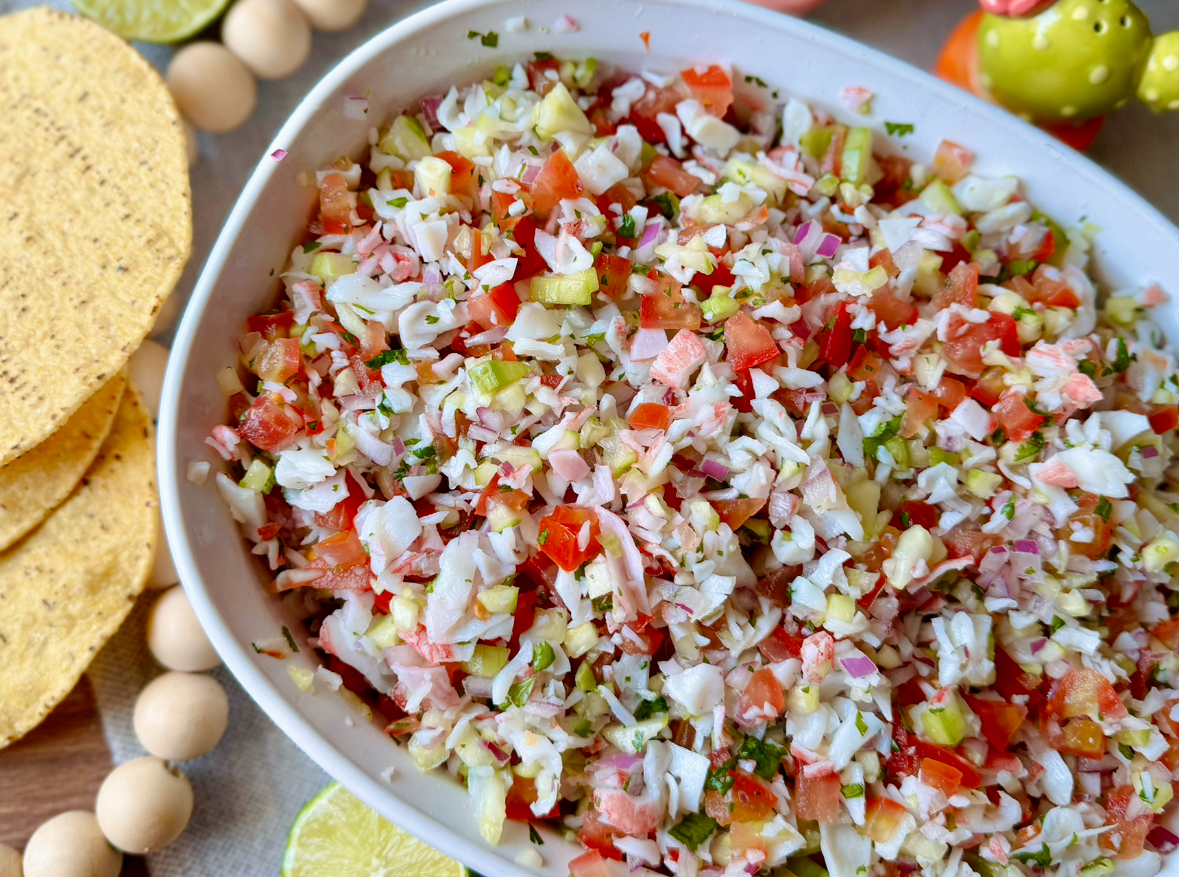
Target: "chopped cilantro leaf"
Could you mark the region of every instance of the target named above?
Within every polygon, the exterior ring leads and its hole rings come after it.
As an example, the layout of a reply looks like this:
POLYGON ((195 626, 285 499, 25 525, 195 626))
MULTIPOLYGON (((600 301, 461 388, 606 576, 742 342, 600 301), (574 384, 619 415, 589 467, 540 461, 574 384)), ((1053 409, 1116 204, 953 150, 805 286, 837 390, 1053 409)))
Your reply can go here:
POLYGON ((523 707, 528 701, 533 689, 537 677, 533 676, 521 682, 512 685, 509 689, 507 697, 508 701, 518 707, 523 707))
POLYGON ((436 458, 437 454, 436 447, 432 444, 428 444, 412 451, 413 456, 421 460, 436 458))
POLYGON ((862 735, 867 735, 869 728, 861 713, 857 711, 855 726, 858 732, 862 735))
POLYGON ((911 123, 896 123, 885 121, 886 132, 891 136, 903 137, 915 133, 915 126, 911 123))
POLYGON ((863 784, 848 784, 841 787, 842 794, 844 798, 852 798, 863 797, 865 794, 865 790, 863 784))
POLYGON ((634 217, 629 213, 624 215, 617 231, 619 236, 629 239, 636 239, 636 227, 634 217))
POLYGON ((1036 268, 1037 264, 1034 260, 1013 260, 1008 263, 1006 267, 1008 274, 1012 276, 1023 276, 1031 272, 1036 268))
POLYGON ((605 341, 605 333, 593 333, 586 336, 584 340, 586 344, 591 346, 605 341))
POLYGON ((1117 352, 1113 368, 1116 373, 1123 373, 1129 368, 1130 362, 1130 358, 1124 338, 1119 337, 1117 343, 1117 352))
POLYGON ((395 208, 404 208, 408 203, 408 197, 399 197, 388 201, 387 204, 395 208))
POLYGON ((282 629, 282 633, 291 649, 294 653, 298 653, 300 651, 293 636, 287 627, 283 625, 282 629))
POLYGON ((540 61, 545 61, 553 59, 554 56, 551 53, 543 51, 538 51, 534 53, 535 60, 540 61))
POLYGON ((1094 511, 1101 517, 1103 521, 1108 523, 1112 510, 1112 505, 1108 499, 1103 496, 1096 505, 1094 511))
POLYGON ((304 244, 303 251, 306 255, 314 252, 322 247, 322 244, 318 241, 312 241, 304 244))
POLYGON ((548 529, 545 529, 538 534, 537 542, 539 546, 545 545, 548 540, 550 534, 548 529))
POLYGON ((736 759, 731 758, 709 772, 705 782, 705 788, 723 794, 728 792, 736 781, 732 773, 736 768, 736 759))
POLYGON ((853 341, 856 343, 866 343, 866 331, 863 329, 855 329, 853 333, 853 341))
POLYGON ((1091 378, 1096 375, 1096 365, 1089 361, 1081 361, 1078 365, 1078 370, 1083 374, 1091 378))
POLYGON ((1025 863, 1034 863, 1043 868, 1049 867, 1052 862, 1052 855, 1049 847, 1047 843, 1043 843, 1040 851, 1036 853, 1020 853, 1012 855, 1016 860, 1025 863))
POLYGON ((776 774, 782 759, 787 752, 784 748, 768 740, 758 740, 752 737, 746 737, 738 752, 737 758, 743 760, 752 760, 757 763, 753 773, 769 781, 776 774))
POLYGON ((759 77, 752 75, 745 75, 745 83, 752 83, 763 88, 767 87, 767 83, 759 77))
POLYGON ((1042 433, 1036 431, 1018 448, 1014 460, 1017 463, 1026 461, 1035 458, 1040 452, 1044 446, 1045 441, 1042 433))
POLYGON ((529 822, 529 834, 530 842, 537 845, 543 845, 544 843, 543 839, 541 838, 534 825, 529 822))
POLYGON ((495 31, 490 31, 485 34, 472 30, 468 32, 467 39, 474 39, 478 38, 484 47, 495 48, 498 46, 498 35, 495 31))
POLYGON ((401 349, 382 351, 375 357, 367 361, 365 364, 369 369, 379 369, 383 366, 389 364, 396 363, 404 365, 409 365, 408 357, 405 351, 401 349))
POLYGON ((686 815, 682 821, 668 831, 671 836, 693 850, 697 849, 705 840, 714 833, 717 827, 717 822, 709 816, 698 813, 691 813, 686 815))
POLYGON ((635 710, 634 715, 637 720, 644 720, 657 713, 668 713, 668 705, 664 697, 658 696, 649 702, 645 700, 640 703, 635 710))

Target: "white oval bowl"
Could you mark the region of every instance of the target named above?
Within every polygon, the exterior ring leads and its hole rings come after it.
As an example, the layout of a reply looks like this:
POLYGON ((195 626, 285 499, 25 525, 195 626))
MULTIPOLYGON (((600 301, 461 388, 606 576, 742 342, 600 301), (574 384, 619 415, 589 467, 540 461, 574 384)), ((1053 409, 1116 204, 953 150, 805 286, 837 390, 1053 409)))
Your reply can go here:
MULTIPOLYGON (((1085 217, 1103 228, 1095 247, 1101 278, 1114 286, 1171 281, 1179 252, 1179 233, 1150 205, 1091 162, 1032 127, 892 58, 807 23, 730 0, 601 0, 577 5, 566 0, 447 0, 394 25, 352 53, 305 97, 267 151, 287 150, 281 163, 265 156, 247 184, 204 268, 173 346, 163 393, 159 435, 159 475, 165 525, 178 570, 199 618, 223 660, 255 701, 313 760, 379 812, 431 844, 491 877, 528 873, 563 877, 576 848, 546 831, 542 869, 522 868, 513 860, 529 843, 526 825, 509 823, 499 847, 480 839, 474 806, 462 786, 442 773, 420 774, 407 755, 374 725, 344 722, 351 709, 332 691, 304 696, 288 678, 287 663, 255 654, 249 643, 277 637, 282 626, 298 623, 261 586, 265 579, 212 483, 196 486, 184 477, 190 461, 220 461, 203 441, 227 411, 214 374, 236 360, 236 338, 246 318, 272 305, 278 288, 277 276, 309 218, 316 193, 296 180, 344 154, 360 155, 369 129, 423 95, 477 80, 502 63, 529 59, 535 50, 575 58, 591 56, 631 68, 672 72, 707 61, 735 64, 741 89, 744 76, 759 77, 773 88, 823 107, 841 119, 883 130, 885 120, 916 126, 901 143, 909 156, 928 162, 942 138, 953 139, 977 153, 976 169, 984 175, 1016 174, 1032 204, 1068 226, 1085 217), (839 92, 847 86, 865 86, 876 94, 871 117, 851 116, 839 101, 839 92), (345 97, 369 95, 369 118, 360 122, 344 116, 345 97), (498 32, 498 48, 490 49, 467 37, 469 32, 498 32), (564 13, 574 14, 579 29, 560 33, 554 26, 564 13), (509 33, 506 22, 526 16, 528 29, 509 33), (645 49, 640 32, 650 33, 650 50, 645 49), (380 777, 392 765, 392 782, 380 777)), ((1160 316, 1170 338, 1179 338, 1174 310, 1160 316)), ((305 649, 289 660, 314 669, 314 657, 305 649)))

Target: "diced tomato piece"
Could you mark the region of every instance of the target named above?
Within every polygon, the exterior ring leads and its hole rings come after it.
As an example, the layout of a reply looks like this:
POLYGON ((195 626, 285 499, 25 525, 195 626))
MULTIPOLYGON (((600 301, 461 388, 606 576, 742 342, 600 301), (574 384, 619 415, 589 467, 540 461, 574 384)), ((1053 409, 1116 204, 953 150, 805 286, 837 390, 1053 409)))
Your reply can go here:
POLYGON ((314 550, 317 556, 322 557, 331 565, 338 569, 343 569, 356 564, 367 563, 368 559, 367 554, 355 530, 348 530, 333 535, 315 545, 314 550))
POLYGON ((256 369, 258 376, 267 381, 283 384, 298 373, 301 367, 301 355, 299 338, 277 338, 268 345, 256 363, 256 369))
MULTIPOLYGON (((732 788, 732 804, 731 817, 734 822, 753 822, 766 819, 772 813, 776 799, 768 787, 756 778, 738 773, 732 788)), ((771 673, 767 669, 759 672, 771 673)))
MULTIPOLYGON (((770 668, 762 668, 754 673, 742 692, 737 711, 737 716, 746 716, 755 715, 759 717, 766 716, 767 721, 772 721, 780 715, 785 705, 785 697, 778 679, 770 668)), ((745 820, 734 811, 734 819, 745 820)))
POLYGON ((992 411, 1010 440, 1020 442, 1027 440, 1043 423, 1044 416, 1036 413, 1027 406, 1025 394, 1018 392, 1010 392, 1005 395, 993 406, 992 411))
POLYGON ((918 774, 919 781, 927 785, 940 790, 948 797, 956 793, 961 783, 962 772, 945 762, 929 758, 925 758, 921 761, 918 774))
POLYGON ((919 759, 940 761, 962 773, 961 784, 967 788, 978 788, 981 784, 981 778, 976 768, 968 761, 949 748, 944 747, 918 739, 915 743, 915 753, 919 759))
POLYGON ((994 684, 995 690, 1007 701, 1018 695, 1027 695, 1038 694, 1038 689, 1042 680, 1040 676, 1023 671, 1017 662, 1000 646, 996 644, 994 649, 995 655, 996 680, 994 684))
POLYGON ((351 216, 354 205, 354 196, 349 192, 345 177, 339 173, 329 173, 324 178, 320 188, 320 221, 326 234, 348 234, 352 229, 351 216))
POLYGON ((1153 825, 1154 817, 1148 813, 1127 821, 1126 814, 1132 800, 1137 797, 1137 793, 1132 785, 1125 785, 1107 792, 1105 807, 1110 821, 1116 825, 1115 829, 1100 836, 1100 843, 1103 848, 1116 852, 1119 858, 1130 859, 1138 857, 1144 849, 1146 837, 1153 825))
POLYGON ((759 512, 765 507, 767 499, 754 499, 717 500, 712 503, 721 521, 726 524, 734 531, 738 530, 748 520, 759 512))
POLYGON ((345 483, 348 489, 348 496, 343 500, 337 503, 329 513, 323 514, 316 513, 315 518, 316 525, 342 531, 352 529, 355 517, 361 505, 366 501, 366 497, 360 485, 349 471, 345 470, 345 483))
MULTIPOLYGON (((593 848, 589 851, 571 860, 567 866, 571 877, 610 877, 606 859, 601 851, 593 848)), ((584 845, 591 846, 587 839, 585 830, 578 834, 584 845)), ((621 855, 617 855, 612 858, 620 859, 621 855)), ((609 831, 604 836, 609 839, 609 831)))
POLYGON ((938 385, 930 394, 937 399, 939 404, 948 412, 952 412, 966 397, 966 390, 962 382, 948 376, 943 376, 938 385))
POLYGON ((1007 389, 1003 381, 1005 370, 998 367, 988 367, 972 386, 970 392, 971 397, 987 407, 993 407, 1007 389))
POLYGON ((1156 410, 1148 419, 1152 430, 1159 435, 1179 428, 1179 406, 1172 405, 1156 410))
POLYGON ((628 418, 628 422, 632 429, 640 430, 649 429, 666 430, 672 419, 672 411, 668 406, 657 403, 642 403, 635 408, 628 418))
MULTIPOLYGON (((891 280, 899 276, 900 270, 893 259, 891 252, 884 248, 869 258, 869 268, 883 267, 891 280)), ((891 294, 884 290, 879 291, 892 298, 891 294)), ((868 307, 872 307, 870 299, 868 307)), ((880 314, 878 313, 876 318, 880 319, 880 314)), ((898 301, 895 297, 894 301, 898 301)))
POLYGON ((1074 718, 1064 723, 1061 729, 1061 737, 1055 748, 1062 753, 1090 759, 1099 759, 1105 754, 1106 740, 1100 724, 1088 718, 1074 718))
POLYGON ((679 330, 680 329, 698 330, 702 323, 702 312, 700 308, 684 300, 679 283, 666 276, 666 278, 655 278, 658 286, 656 290, 642 296, 640 306, 640 324, 642 328, 679 330))
POLYGON ((907 393, 905 414, 900 430, 901 438, 912 438, 921 434, 925 431, 927 421, 936 418, 938 407, 937 400, 932 396, 923 392, 915 385, 911 385, 907 393))
POLYGON ((700 102, 708 113, 722 119, 733 101, 732 81, 724 69, 715 64, 702 71, 698 68, 682 71, 682 78, 691 91, 694 98, 700 102))
POLYGON ((512 234, 513 238, 524 250, 524 255, 517 257, 517 267, 511 282, 517 282, 531 277, 547 269, 547 264, 535 249, 535 235, 538 229, 530 217, 523 217, 514 226, 512 234))
POLYGON ((304 420, 292 407, 282 400, 269 393, 261 394, 246 412, 238 426, 239 435, 255 446, 267 451, 278 451, 287 447, 302 425, 304 420))
POLYGON ((467 299, 468 310, 471 318, 486 330, 499 326, 507 326, 513 322, 519 310, 521 303, 512 284, 502 284, 483 294, 473 296, 467 299))
POLYGON ((246 322, 247 332, 256 332, 260 334, 268 341, 272 341, 279 337, 285 337, 294 325, 294 311, 283 311, 275 314, 260 314, 249 317, 246 322))
POLYGON ((998 349, 1009 356, 1018 356, 1021 351, 1016 322, 1010 315, 992 312, 986 323, 969 323, 956 314, 951 316, 943 352, 952 365, 961 373, 976 378, 982 375, 984 368, 982 347, 990 341, 999 341, 998 349))
POLYGON ((765 326, 742 312, 739 312, 725 322, 726 359, 736 371, 746 370, 763 365, 775 359, 781 354, 781 350, 765 326))
POLYGON ((512 783, 507 792, 506 803, 506 817, 513 820, 524 821, 531 821, 537 819, 553 819, 559 817, 559 805, 555 804, 548 813, 539 815, 534 814, 530 806, 538 800, 538 793, 533 779, 512 774, 512 783))
POLYGON ((951 270, 942 287, 935 295, 933 299, 933 305, 939 311, 954 304, 960 304, 968 308, 973 308, 976 303, 978 292, 980 266, 976 263, 961 262, 951 270))
POLYGON ((643 173, 642 178, 649 191, 659 188, 670 190, 681 198, 691 194, 702 183, 699 178, 683 170, 680 162, 672 158, 664 156, 657 156, 643 173))
POLYGON ((674 115, 676 106, 684 96, 680 91, 673 87, 663 88, 648 85, 645 94, 632 105, 630 120, 635 126, 645 141, 653 144, 666 142, 666 135, 657 121, 658 115, 665 113, 674 115))
POLYGON ((605 191, 597 200, 598 205, 604 214, 609 215, 613 212, 609 210, 610 205, 616 204, 620 205, 623 213, 628 213, 638 202, 636 195, 628 188, 621 184, 615 184, 605 191))
POLYGON ((629 280, 632 272, 632 263, 624 257, 603 253, 597 259, 596 268, 600 281, 600 292, 610 298, 619 298, 627 292, 629 280))
POLYGON ((1129 713, 1110 682, 1098 671, 1083 667, 1072 669, 1056 683, 1049 701, 1048 709, 1051 715, 1061 718, 1086 717, 1097 719, 1122 718, 1129 713))
POLYGON ((777 663, 792 657, 800 659, 803 639, 792 635, 782 627, 776 627, 768 637, 759 643, 758 648, 766 661, 777 663))
POLYGON ((880 378, 884 362, 881 356, 869 350, 866 345, 859 345, 847 368, 847 375, 852 380, 858 382, 880 378))
POLYGON ((756 823, 739 822, 735 820, 730 825, 729 836, 734 856, 749 858, 764 857, 767 847, 766 838, 762 835, 760 826, 756 823))
POLYGON ((963 694, 964 698, 971 710, 979 717, 983 735, 995 749, 1006 750, 1011 740, 1028 715, 1028 707, 1004 701, 987 700, 963 694))
POLYGON ((505 222, 511 218, 509 211, 512 205, 518 199, 513 195, 493 190, 491 194, 491 207, 493 218, 497 224, 503 227, 505 222))
POLYGON ((595 556, 601 548, 598 542, 599 527, 597 517, 591 510, 580 507, 562 505, 556 507, 552 514, 545 516, 539 523, 538 541, 543 552, 565 571, 572 572, 595 556), (589 540, 585 548, 578 548, 579 535, 583 527, 589 525, 589 540))
POLYGON ((1084 543, 1070 541, 1070 551, 1094 559, 1102 558, 1109 549, 1114 535, 1114 527, 1108 519, 1095 511, 1102 498, 1097 495, 1086 493, 1078 501, 1079 511, 1070 518, 1069 525, 1057 531, 1060 538, 1068 540, 1073 532, 1071 525, 1075 524, 1094 533, 1092 540, 1084 543))
POLYGON ((540 215, 546 215, 563 200, 580 198, 584 191, 584 187, 577 172, 564 150, 558 150, 548 158, 534 182, 532 188, 533 209, 540 215))
POLYGON ((937 149, 932 167, 934 175, 949 184, 955 183, 966 176, 974 158, 973 154, 968 149, 948 140, 943 140, 937 149))
POLYGON ((559 82, 559 62, 553 57, 529 61, 527 65, 527 72, 531 89, 543 96, 559 82))
POLYGON ((723 263, 719 263, 714 269, 712 274, 705 274, 697 273, 691 281, 691 285, 700 291, 702 295, 706 297, 711 294, 716 285, 731 288, 735 285, 736 279, 729 268, 723 263))
POLYGON ((865 824, 865 832, 874 842, 886 844, 892 839, 903 818, 909 813, 904 806, 889 798, 880 797, 868 799, 866 803, 865 824))
POLYGON ((450 165, 452 171, 451 182, 451 194, 464 195, 474 197, 478 192, 478 188, 474 163, 456 152, 450 151, 442 151, 435 156, 450 165))
POLYGON ((834 773, 821 776, 808 776, 805 771, 800 771, 796 779, 795 789, 796 793, 795 807, 796 813, 799 818, 834 824, 839 818, 841 809, 841 784, 839 775, 834 773))
POLYGON ((1179 650, 1179 619, 1170 619, 1159 624, 1151 630, 1151 634, 1170 650, 1175 651, 1179 650))
POLYGON ((875 159, 883 178, 874 184, 874 201, 889 206, 898 207, 915 199, 918 193, 914 192, 911 182, 913 161, 902 156, 877 155, 875 159))
POLYGON ((853 340, 853 332, 851 328, 852 318, 849 307, 846 303, 841 303, 829 327, 824 330, 819 341, 820 347, 819 357, 826 362, 838 368, 847 364, 850 357, 853 340))
POLYGON ((883 561, 890 557, 900 535, 900 530, 894 526, 890 525, 885 527, 871 547, 861 555, 860 561, 869 572, 881 572, 883 561))
POLYGON ((656 652, 665 639, 665 635, 663 631, 650 625, 652 620, 650 616, 640 616, 637 620, 625 625, 635 636, 623 635, 621 648, 624 653, 632 655, 641 654, 650 655, 656 652), (634 640, 637 636, 641 643, 634 640))
POLYGON ((893 520, 902 530, 907 529, 911 526, 921 526, 927 529, 936 527, 940 517, 940 513, 935 507, 920 501, 907 501, 902 503, 896 508, 893 520))

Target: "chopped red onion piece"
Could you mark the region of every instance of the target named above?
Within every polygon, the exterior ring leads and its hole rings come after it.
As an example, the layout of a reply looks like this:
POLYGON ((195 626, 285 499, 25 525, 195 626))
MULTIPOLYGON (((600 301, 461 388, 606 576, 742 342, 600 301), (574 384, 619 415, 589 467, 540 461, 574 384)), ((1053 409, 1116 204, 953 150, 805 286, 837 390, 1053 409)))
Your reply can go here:
POLYGON ((280 162, 287 156, 288 152, 285 150, 280 148, 273 151, 269 156, 276 162, 280 162))
POLYGON ((1146 840, 1157 852, 1165 854, 1174 851, 1179 845, 1179 837, 1163 826, 1154 826, 1148 833, 1146 840))
POLYGON ((842 242, 838 236, 833 234, 827 233, 821 239, 816 250, 816 254, 825 258, 833 257, 842 242))
POLYGON ((1140 452, 1143 459, 1151 459, 1157 457, 1159 453, 1158 449, 1152 445, 1145 445, 1140 448, 1140 452))
POLYGON ((701 463, 700 468, 706 476, 710 477, 719 482, 723 482, 728 478, 730 470, 717 460, 706 459, 701 463))
POLYGON ((440 127, 437 115, 437 111, 444 98, 440 95, 433 95, 422 98, 421 103, 421 111, 431 129, 436 131, 440 127))
POLYGON ((877 672, 877 666, 866 656, 857 654, 857 655, 841 658, 840 663, 844 671, 849 675, 856 678, 861 678, 877 672))

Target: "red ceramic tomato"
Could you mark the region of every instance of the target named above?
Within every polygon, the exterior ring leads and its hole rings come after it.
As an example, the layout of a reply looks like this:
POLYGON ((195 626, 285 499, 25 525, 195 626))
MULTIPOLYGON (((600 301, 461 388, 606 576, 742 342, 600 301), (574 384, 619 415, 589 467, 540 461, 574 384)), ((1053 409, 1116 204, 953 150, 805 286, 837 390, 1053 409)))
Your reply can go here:
POLYGON ((781 354, 781 350, 765 326, 742 312, 739 312, 725 322, 726 359, 735 370, 741 371, 760 366, 772 361, 781 354))

